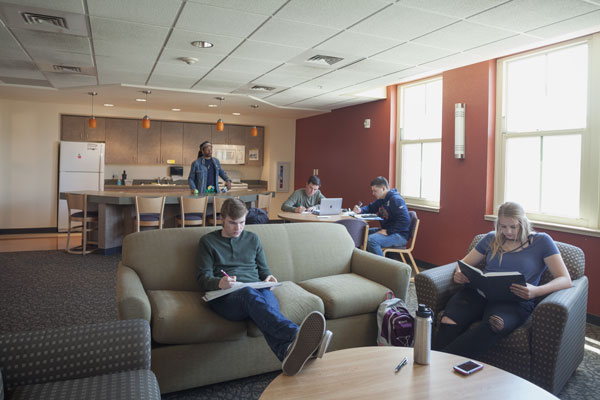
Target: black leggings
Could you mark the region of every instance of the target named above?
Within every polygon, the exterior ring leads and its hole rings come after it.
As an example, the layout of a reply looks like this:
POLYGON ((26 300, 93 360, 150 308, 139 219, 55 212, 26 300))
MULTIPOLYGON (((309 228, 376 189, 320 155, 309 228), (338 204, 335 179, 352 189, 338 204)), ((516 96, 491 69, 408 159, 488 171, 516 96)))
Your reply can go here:
POLYGON ((432 346, 434 350, 442 351, 470 358, 475 358, 484 353, 502 338, 524 323, 533 310, 533 301, 511 302, 489 302, 470 287, 465 287, 451 297, 442 314, 452 320, 457 324, 441 323, 435 340, 432 346), (490 324, 490 319, 493 315, 502 319, 500 324, 490 324), (469 329, 470 325, 477 321, 482 321, 475 328, 469 329))

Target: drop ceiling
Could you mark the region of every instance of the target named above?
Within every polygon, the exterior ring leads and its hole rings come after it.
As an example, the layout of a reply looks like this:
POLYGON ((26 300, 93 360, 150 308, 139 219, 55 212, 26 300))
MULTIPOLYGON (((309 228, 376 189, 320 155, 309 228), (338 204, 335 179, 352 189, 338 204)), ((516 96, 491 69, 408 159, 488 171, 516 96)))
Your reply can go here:
POLYGON ((250 104, 259 104, 262 114, 297 118, 374 100, 360 93, 375 88, 410 80, 460 66, 595 32, 600 31, 600 0, 399 0, 29 0, 0 0, 0 97, 79 103, 90 100, 86 93, 92 90, 99 92, 98 103, 113 103, 116 107, 139 108, 145 106, 134 101, 142 89, 151 89, 150 108, 168 110, 179 107, 182 111, 215 112, 207 106, 216 102, 214 96, 225 96, 223 110, 251 113, 250 104), (191 41, 206 40, 215 46, 209 48, 193 47, 191 41), (198 59, 193 65, 182 62, 183 57, 198 59))

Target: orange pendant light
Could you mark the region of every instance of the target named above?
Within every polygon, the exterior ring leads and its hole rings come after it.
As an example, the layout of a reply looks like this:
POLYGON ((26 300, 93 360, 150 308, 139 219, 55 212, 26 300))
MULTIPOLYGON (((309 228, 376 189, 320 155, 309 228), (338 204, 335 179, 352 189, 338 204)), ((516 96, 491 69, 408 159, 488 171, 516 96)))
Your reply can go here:
MULTIPOLYGON (((251 129, 251 136, 256 137, 258 136, 258 130, 255 124, 251 129)), ((254 110, 254 114, 256 114, 256 109, 260 106, 256 104, 251 105, 251 106, 254 110)))
POLYGON ((94 96, 95 96, 99 93, 95 92, 88 92, 88 95, 90 95, 92 99, 92 109, 91 118, 89 118, 88 123, 89 128, 91 128, 93 129, 97 127, 97 121, 95 117, 94 116, 94 96))
POLYGON ((216 128, 218 132, 223 132, 224 130, 224 123, 221 117, 221 107, 222 107, 221 103, 225 98, 221 96, 217 97, 214 98, 219 100, 219 118, 216 124, 216 128))
POLYGON ((151 124, 150 123, 150 119, 148 115, 148 103, 147 98, 149 93, 150 95, 151 91, 149 90, 143 90, 145 91, 141 91, 146 95, 146 102, 145 100, 146 108, 146 115, 143 117, 142 122, 142 127, 145 129, 149 129, 151 124))

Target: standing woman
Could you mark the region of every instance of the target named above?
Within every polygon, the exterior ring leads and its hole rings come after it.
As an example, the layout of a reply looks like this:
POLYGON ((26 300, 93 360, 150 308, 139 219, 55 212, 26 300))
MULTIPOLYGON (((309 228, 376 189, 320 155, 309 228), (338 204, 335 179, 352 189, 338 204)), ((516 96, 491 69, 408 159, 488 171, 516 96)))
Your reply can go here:
MULTIPOLYGON (((488 301, 473 288, 465 286, 451 298, 445 308, 436 339, 433 345, 434 349, 471 358, 475 358, 484 353, 503 337, 507 335, 525 322, 533 310, 535 298, 572 286, 571 279, 563 260, 552 238, 547 234, 534 232, 521 205, 511 202, 506 202, 500 206, 494 231, 488 233, 467 255, 463 260, 467 264, 477 266, 485 259, 486 265, 483 272, 519 272, 524 275, 528 286, 513 284, 510 288, 511 292, 522 299, 521 301, 503 302, 488 301), (554 279, 544 285, 538 286, 541 276, 548 267, 554 279), (475 329, 468 329, 471 324, 477 321, 482 321, 475 329)), ((453 276, 454 282, 460 284, 470 283, 468 278, 457 268, 453 276)))

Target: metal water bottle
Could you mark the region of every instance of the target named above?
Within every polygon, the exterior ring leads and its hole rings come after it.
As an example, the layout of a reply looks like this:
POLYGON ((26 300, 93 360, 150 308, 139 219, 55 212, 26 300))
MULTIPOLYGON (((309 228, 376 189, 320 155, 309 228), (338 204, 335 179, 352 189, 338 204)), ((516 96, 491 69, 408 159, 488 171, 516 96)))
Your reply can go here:
POLYGON ((416 322, 414 336, 415 334, 414 343, 414 362, 420 364, 428 365, 430 362, 432 327, 432 311, 423 304, 419 304, 416 314, 416 322))

